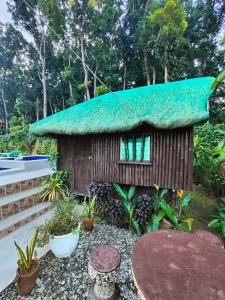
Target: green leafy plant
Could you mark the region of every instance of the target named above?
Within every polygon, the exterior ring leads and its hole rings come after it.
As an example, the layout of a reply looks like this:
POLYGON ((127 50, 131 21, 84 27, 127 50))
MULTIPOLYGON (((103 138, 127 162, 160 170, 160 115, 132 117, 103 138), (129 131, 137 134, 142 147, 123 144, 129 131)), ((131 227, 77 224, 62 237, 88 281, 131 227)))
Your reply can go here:
MULTIPOLYGON (((182 210, 183 208, 187 208, 190 201, 190 196, 189 194, 185 194, 183 190, 179 190, 178 192, 179 198, 180 196, 178 215, 177 212, 163 199, 166 194, 168 190, 164 189, 159 193, 160 188, 159 186, 155 184, 154 186, 156 190, 156 191, 153 196, 154 204, 154 212, 151 217, 146 227, 146 232, 157 231, 159 228, 160 223, 164 217, 170 224, 172 229, 173 228, 182 231, 187 231, 186 226, 185 228, 182 224, 181 216, 182 210)), ((188 225, 188 231, 189 229, 190 223, 186 225, 188 225)))
POLYGON ((50 156, 49 160, 52 170, 54 170, 56 172, 57 161, 59 157, 59 153, 55 152, 53 153, 51 153, 50 156))
POLYGON ((213 90, 221 83, 225 81, 225 69, 221 71, 216 78, 212 84, 211 89, 212 90, 213 90))
POLYGON ((67 201, 61 200, 62 201, 55 202, 54 205, 55 210, 54 211, 53 215, 50 219, 45 222, 45 224, 39 227, 39 236, 38 243, 39 245, 43 245, 47 243, 50 237, 65 235, 66 234, 79 231, 79 218, 77 214, 74 209, 76 203, 72 203, 67 201))
POLYGON ((135 186, 131 186, 126 192, 126 190, 121 188, 119 184, 113 183, 113 186, 119 197, 122 202, 125 212, 128 218, 129 227, 134 233, 139 234, 141 233, 141 229, 134 217, 134 209, 136 204, 136 200, 134 197, 136 191, 136 187, 135 186))
POLYGON ((33 264, 35 248, 37 242, 38 232, 38 228, 34 233, 31 240, 28 244, 26 248, 26 252, 23 252, 23 251, 19 245, 14 241, 15 246, 17 251, 18 257, 19 258, 17 263, 18 265, 18 273, 22 274, 27 273, 28 273, 31 271, 33 264))
POLYGON ((225 161, 225 147, 224 143, 225 137, 225 128, 224 124, 220 124, 216 125, 205 124, 205 125, 195 127, 194 150, 194 174, 195 182, 202 183, 205 187, 210 189, 223 196, 225 193, 225 179, 221 171, 221 166, 225 161))
POLYGON ((191 199, 190 194, 186 193, 182 190, 181 189, 177 191, 178 206, 179 210, 178 215, 180 219, 182 212, 182 211, 184 208, 188 208, 189 204, 191 199))
POLYGON ((187 218, 183 220, 183 223, 187 224, 188 231, 191 232, 192 232, 194 220, 194 218, 187 218))
POLYGON ((65 171, 57 171, 50 175, 50 177, 42 181, 42 185, 46 186, 45 187, 43 191, 41 192, 41 196, 43 200, 54 201, 60 200, 63 196, 67 188, 66 184, 65 184, 68 173, 65 171))
POLYGON ((223 201, 219 206, 216 214, 212 215, 212 219, 213 218, 208 224, 208 227, 211 228, 215 228, 218 232, 222 239, 225 240, 225 202, 223 201))
POLYGON ((96 196, 95 196, 91 198, 89 194, 88 196, 85 197, 85 199, 83 203, 84 213, 84 217, 87 218, 91 218, 93 216, 94 206, 95 204, 96 196))
POLYGON ((105 94, 109 92, 108 88, 104 87, 106 86, 101 85, 99 86, 97 86, 96 89, 96 96, 99 96, 105 94))

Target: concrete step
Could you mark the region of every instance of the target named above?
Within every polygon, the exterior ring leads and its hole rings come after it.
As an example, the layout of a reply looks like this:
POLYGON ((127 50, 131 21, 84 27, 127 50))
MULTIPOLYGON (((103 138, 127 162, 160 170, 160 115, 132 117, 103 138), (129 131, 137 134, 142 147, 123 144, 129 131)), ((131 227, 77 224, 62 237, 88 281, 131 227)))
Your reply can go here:
POLYGON ((46 212, 51 209, 51 204, 48 202, 44 202, 38 204, 23 211, 17 213, 7 218, 0 221, 0 238, 4 237, 18 228, 26 224, 36 218, 40 216, 46 212))
POLYGON ((42 201, 40 196, 40 192, 45 188, 40 186, 38 187, 32 188, 27 190, 0 198, 0 220, 2 220, 14 214, 24 210, 37 204, 42 201))
MULTIPOLYGON (((52 214, 52 209, 39 217, 17 229, 8 235, 0 239, 0 279, 0 293, 10 284, 12 283, 15 277, 17 266, 17 261, 18 259, 14 243, 15 240, 25 251, 28 240, 29 241, 36 227, 44 224, 46 220, 50 218, 52 214)), ((49 250, 49 246, 47 245, 42 248, 37 248, 37 254, 39 258, 45 254, 49 250)))
POLYGON ((0 176, 0 198, 27 190, 28 189, 39 186, 42 180, 47 178, 51 174, 54 172, 50 169, 41 169, 39 170, 35 170, 27 172, 23 172, 23 173, 0 176))

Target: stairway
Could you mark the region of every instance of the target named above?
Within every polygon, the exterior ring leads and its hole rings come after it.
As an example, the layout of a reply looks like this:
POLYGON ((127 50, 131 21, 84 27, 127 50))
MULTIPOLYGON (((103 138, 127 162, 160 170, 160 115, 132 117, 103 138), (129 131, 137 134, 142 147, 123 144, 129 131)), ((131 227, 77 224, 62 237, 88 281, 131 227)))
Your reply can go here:
POLYGON ((47 170, 40 172, 28 172, 17 174, 17 177, 7 176, 4 178, 0 178, 0 239, 6 236, 15 230, 21 227, 48 212, 51 207, 50 203, 41 201, 40 194, 43 188, 41 185, 41 181, 51 174, 51 170, 47 170))

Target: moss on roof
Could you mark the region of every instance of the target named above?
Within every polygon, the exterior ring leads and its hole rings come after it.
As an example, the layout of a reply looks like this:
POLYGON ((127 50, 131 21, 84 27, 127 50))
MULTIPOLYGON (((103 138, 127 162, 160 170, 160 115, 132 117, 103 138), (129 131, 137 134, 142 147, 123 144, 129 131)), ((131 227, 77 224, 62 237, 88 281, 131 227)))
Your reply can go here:
POLYGON ((207 101, 211 93, 210 88, 214 78, 212 77, 202 77, 198 78, 148 86, 110 93, 103 95, 73 106, 39 121, 31 125, 30 130, 31 133, 39 136, 54 134, 59 135, 64 134, 66 135, 106 133, 123 131, 127 131, 140 125, 146 123, 158 128, 167 129, 171 129, 179 127, 190 126, 208 119, 209 115, 206 108, 207 101))

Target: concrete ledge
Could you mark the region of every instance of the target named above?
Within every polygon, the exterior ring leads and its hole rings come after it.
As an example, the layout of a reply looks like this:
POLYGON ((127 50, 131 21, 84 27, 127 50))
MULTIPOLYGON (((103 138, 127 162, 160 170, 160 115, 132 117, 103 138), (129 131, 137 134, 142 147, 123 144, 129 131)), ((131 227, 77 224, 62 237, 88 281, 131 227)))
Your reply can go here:
POLYGON ((26 180, 33 179, 49 175, 53 173, 53 170, 49 168, 45 168, 45 169, 34 170, 20 173, 8 175, 2 176, 0 178, 0 187, 2 187, 9 184, 16 183, 26 180))

